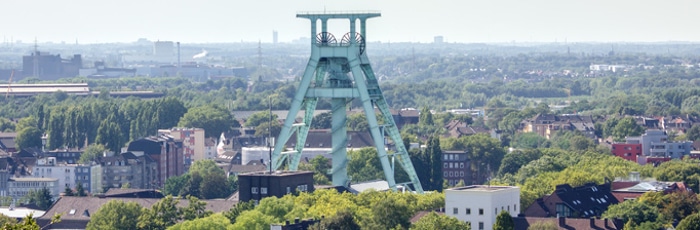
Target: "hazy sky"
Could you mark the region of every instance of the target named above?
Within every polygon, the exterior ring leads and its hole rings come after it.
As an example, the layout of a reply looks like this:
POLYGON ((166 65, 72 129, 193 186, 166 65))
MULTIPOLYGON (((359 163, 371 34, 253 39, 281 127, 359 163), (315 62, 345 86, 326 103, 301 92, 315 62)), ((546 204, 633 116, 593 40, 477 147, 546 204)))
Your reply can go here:
MULTIPOLYGON (((77 39, 80 43, 130 42, 141 38, 187 42, 207 42, 272 41, 272 31, 277 29, 281 43, 310 35, 309 20, 295 18, 296 11, 380 10, 383 17, 368 20, 368 41, 394 42, 409 41, 431 42, 434 36, 442 34, 447 42, 558 42, 599 41, 700 41, 700 1, 694 0, 343 0, 117 0, 2 0, 3 9, 0 13, 0 34, 6 41, 11 39, 32 42, 35 37, 41 42, 48 41, 74 43, 77 39)), ((346 21, 331 24, 329 30, 339 37, 348 31, 346 21)))

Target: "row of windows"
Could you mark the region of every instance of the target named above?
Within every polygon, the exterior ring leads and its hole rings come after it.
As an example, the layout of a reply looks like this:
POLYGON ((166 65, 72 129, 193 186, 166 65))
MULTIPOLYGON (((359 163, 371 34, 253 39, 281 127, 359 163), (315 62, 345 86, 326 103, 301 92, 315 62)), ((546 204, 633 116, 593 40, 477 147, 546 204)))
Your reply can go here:
MULTIPOLYGON (((259 192, 260 190, 260 194, 264 195, 268 194, 267 187, 260 187, 259 192)), ((251 193, 254 194, 258 194, 258 187, 252 187, 251 189, 251 193)))
MULTIPOLYGON (((458 164, 456 163, 443 163, 443 168, 457 168, 458 164)), ((465 164, 463 163, 459 163, 459 168, 464 168, 465 166, 465 164)))
POLYGON ((449 172, 445 171, 444 173, 443 171, 443 177, 454 177, 456 176, 463 177, 465 176, 465 172, 464 171, 460 171, 458 175, 458 172, 450 171, 449 172))
POLYGON ((444 160, 459 160, 459 154, 444 154, 443 156, 444 160))
MULTIPOLYGON (((501 207, 500 211, 507 210, 509 213, 511 210, 511 206, 509 205, 507 206, 501 206, 501 207)), ((465 215, 471 215, 471 208, 466 208, 465 211, 465 215)), ((453 207, 453 214, 457 215, 458 213, 459 215, 459 208, 455 207, 454 209, 453 207)), ((478 215, 483 215, 484 213, 484 209, 480 208, 478 210, 478 215)), ((499 211, 498 208, 494 208, 494 214, 497 215, 499 211)), ((513 207, 513 211, 517 211, 517 204, 514 204, 513 207)))

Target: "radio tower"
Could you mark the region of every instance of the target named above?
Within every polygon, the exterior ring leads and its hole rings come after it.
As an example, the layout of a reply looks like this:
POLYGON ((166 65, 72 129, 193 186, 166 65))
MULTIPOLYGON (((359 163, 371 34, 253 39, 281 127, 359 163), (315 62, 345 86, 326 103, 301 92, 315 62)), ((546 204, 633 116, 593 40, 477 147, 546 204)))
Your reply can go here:
POLYGON ((399 164, 409 176, 410 181, 402 184, 412 184, 416 192, 423 193, 422 187, 386 101, 382 94, 366 53, 366 19, 382 16, 379 12, 353 13, 321 13, 298 13, 296 17, 311 19, 311 55, 288 114, 275 145, 270 164, 271 169, 279 169, 288 157, 289 159, 289 170, 297 170, 316 106, 319 98, 330 98, 332 107, 332 126, 331 130, 332 142, 332 168, 330 172, 333 186, 348 186, 351 181, 347 174, 347 165, 349 161, 347 155, 346 105, 355 98, 361 100, 371 135, 384 171, 385 178, 392 189, 397 191, 397 184, 394 178, 394 161, 398 161, 399 164), (350 21, 350 32, 346 33, 339 42, 335 36, 327 31, 327 23, 328 19, 342 19, 350 21), (395 144, 396 150, 394 154, 385 150, 384 136, 377 119, 382 120, 385 125, 381 125, 395 144), (296 131, 297 140, 292 151, 284 151, 285 144, 291 136, 296 131), (305 114, 302 123, 294 123, 297 114, 303 107, 305 114), (317 21, 321 21, 321 31, 317 34, 316 27, 317 21), (356 32, 356 24, 359 19, 360 33, 356 32), (375 114, 375 105, 379 112, 375 114))

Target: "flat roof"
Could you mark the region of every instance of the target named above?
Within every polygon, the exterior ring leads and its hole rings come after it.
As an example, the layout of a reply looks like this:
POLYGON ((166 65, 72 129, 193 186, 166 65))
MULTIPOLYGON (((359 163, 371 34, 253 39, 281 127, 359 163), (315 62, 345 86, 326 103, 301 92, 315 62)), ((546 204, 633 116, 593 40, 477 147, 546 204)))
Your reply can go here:
POLYGON ((471 185, 469 186, 459 187, 447 189, 447 190, 460 191, 483 191, 488 192, 504 190, 513 189, 519 187, 511 186, 499 186, 479 185, 471 185))
POLYGON ((28 214, 32 214, 34 218, 42 217, 45 213, 45 211, 39 210, 30 209, 22 207, 8 208, 10 207, 3 207, 1 208, 0 209, 0 213, 1 213, 6 216, 17 219, 25 218, 28 214))
POLYGON ((33 182, 37 181, 42 182, 40 181, 49 182, 58 181, 58 179, 56 178, 42 178, 26 177, 22 177, 20 178, 12 178, 8 180, 10 181, 29 182, 33 182))
POLYGON ((273 171, 271 172, 268 170, 264 171, 258 171, 256 172, 242 173, 237 176, 283 176, 294 175, 309 174, 313 174, 313 172, 309 171, 273 171))

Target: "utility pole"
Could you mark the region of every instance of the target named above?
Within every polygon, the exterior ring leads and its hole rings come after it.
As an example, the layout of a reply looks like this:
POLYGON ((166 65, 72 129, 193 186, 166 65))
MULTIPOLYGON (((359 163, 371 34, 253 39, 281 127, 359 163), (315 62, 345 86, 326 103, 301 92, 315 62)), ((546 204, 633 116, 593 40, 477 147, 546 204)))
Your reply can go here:
POLYGON ((268 96, 269 115, 268 130, 268 139, 267 143, 269 151, 269 157, 268 166, 270 170, 270 174, 272 174, 272 146, 271 142, 272 142, 271 136, 272 122, 271 101, 271 96, 268 96))

